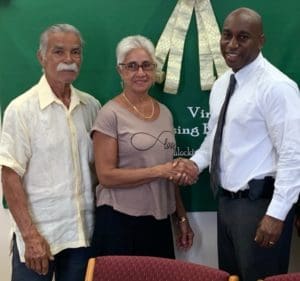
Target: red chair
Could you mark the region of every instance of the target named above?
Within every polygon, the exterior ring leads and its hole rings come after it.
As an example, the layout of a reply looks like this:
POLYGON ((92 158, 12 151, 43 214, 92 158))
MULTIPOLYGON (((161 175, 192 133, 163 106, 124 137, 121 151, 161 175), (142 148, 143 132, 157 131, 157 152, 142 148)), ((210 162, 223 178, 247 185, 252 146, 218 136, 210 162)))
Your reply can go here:
POLYGON ((91 258, 89 261, 85 281, 213 281, 237 281, 239 280, 237 276, 229 276, 228 272, 202 265, 190 263, 182 261, 156 257, 136 256, 102 256, 104 257, 91 258))
POLYGON ((276 275, 267 277, 263 280, 265 281, 300 281, 300 273, 288 273, 286 274, 276 275))

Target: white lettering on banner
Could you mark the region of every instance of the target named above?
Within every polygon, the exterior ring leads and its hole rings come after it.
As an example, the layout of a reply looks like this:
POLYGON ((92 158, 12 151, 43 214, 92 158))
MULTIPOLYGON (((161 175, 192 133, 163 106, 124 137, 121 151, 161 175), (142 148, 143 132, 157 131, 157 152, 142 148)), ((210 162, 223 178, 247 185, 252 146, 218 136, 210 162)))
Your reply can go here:
POLYGON ((180 135, 189 135, 193 137, 198 137, 200 135, 199 128, 200 127, 187 128, 183 128, 180 126, 179 126, 175 128, 174 129, 175 134, 180 135))
MULTIPOLYGON (((198 126, 190 128, 191 127, 184 127, 178 126, 174 128, 174 133, 177 135, 190 135, 192 137, 196 137, 200 136, 200 131, 198 126)), ((208 124, 205 122, 203 122, 202 125, 202 129, 201 133, 204 135, 206 135, 208 131, 208 124)))
POLYGON ((202 118, 207 118, 207 120, 210 116, 210 113, 204 109, 199 106, 188 106, 187 108, 188 110, 191 114, 193 118, 200 117, 198 118, 204 119, 202 118))
MULTIPOLYGON (((202 133, 202 135, 206 135, 208 132, 208 123, 207 123, 210 116, 210 112, 204 109, 199 106, 187 106, 186 108, 187 110, 191 115, 193 119, 198 118, 196 119, 200 119, 199 126, 191 127, 183 127, 180 125, 174 128, 174 133, 177 135, 188 135, 194 138, 199 137, 202 133)), ((194 153, 195 151, 188 146, 184 148, 179 146, 177 146, 174 152, 174 157, 191 157, 194 153)))
POLYGON ((203 127, 203 133, 205 136, 208 132, 208 123, 202 123, 203 127))
POLYGON ((209 118, 210 114, 207 110, 204 109, 199 106, 187 106, 186 108, 191 115, 193 119, 197 118, 201 119, 205 119, 205 122, 202 122, 202 127, 200 130, 198 126, 194 127, 184 127, 180 126, 180 125, 174 128, 174 131, 176 135, 189 135, 192 137, 199 137, 200 135, 201 134, 206 135, 208 131, 208 127, 207 122, 209 118))
POLYGON ((186 150, 181 150, 180 147, 177 146, 175 151, 174 152, 174 157, 192 157, 190 156, 194 155, 195 151, 196 150, 192 149, 188 146, 184 149, 186 150))

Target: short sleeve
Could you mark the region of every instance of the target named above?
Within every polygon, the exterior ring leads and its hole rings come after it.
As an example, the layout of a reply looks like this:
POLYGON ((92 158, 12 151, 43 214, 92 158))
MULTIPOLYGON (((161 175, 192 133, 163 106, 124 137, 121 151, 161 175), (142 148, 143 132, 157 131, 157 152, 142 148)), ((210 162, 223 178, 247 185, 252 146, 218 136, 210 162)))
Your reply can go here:
POLYGON ((14 170, 18 175, 23 176, 25 172, 27 164, 31 156, 30 141, 28 130, 22 111, 19 110, 20 108, 11 104, 6 110, 4 116, 2 127, 1 139, 0 148, 0 166, 6 166, 14 170))
POLYGON ((93 136, 94 131, 100 132, 113 138, 117 139, 117 115, 111 104, 114 101, 110 101, 100 109, 97 115, 97 117, 91 130, 91 137, 93 136))

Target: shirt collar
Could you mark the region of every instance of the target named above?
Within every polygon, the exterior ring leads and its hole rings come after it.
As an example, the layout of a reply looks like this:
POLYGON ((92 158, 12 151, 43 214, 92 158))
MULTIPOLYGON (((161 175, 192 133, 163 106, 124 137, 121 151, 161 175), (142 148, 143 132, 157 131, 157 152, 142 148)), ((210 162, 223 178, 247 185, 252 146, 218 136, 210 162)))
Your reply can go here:
MULTIPOLYGON (((41 110, 42 110, 49 106, 50 104, 55 103, 62 104, 61 100, 57 98, 57 97, 53 92, 45 76, 46 75, 43 75, 40 80, 38 84, 38 93, 40 106, 41 110)), ((87 104, 87 100, 86 100, 85 96, 75 90, 75 89, 71 84, 71 97, 70 110, 71 110, 81 103, 87 104)))
POLYGON ((257 67, 260 65, 263 60, 263 56, 261 52, 260 52, 256 58, 250 63, 245 66, 237 72, 235 73, 234 73, 238 84, 240 84, 244 81, 248 79, 249 75, 251 75, 251 72, 256 71, 257 67))

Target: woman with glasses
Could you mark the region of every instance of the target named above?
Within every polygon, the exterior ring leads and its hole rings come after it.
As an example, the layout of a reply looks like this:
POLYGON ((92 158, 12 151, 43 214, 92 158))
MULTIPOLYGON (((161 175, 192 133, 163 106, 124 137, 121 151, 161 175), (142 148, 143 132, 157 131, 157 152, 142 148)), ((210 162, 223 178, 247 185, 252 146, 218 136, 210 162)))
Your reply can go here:
POLYGON ((168 108, 149 95, 149 91, 155 80, 156 67, 153 44, 145 37, 138 35, 127 37, 120 41, 116 49, 117 63, 117 69, 122 81, 123 89, 121 93, 107 103, 100 111, 92 129, 96 167, 99 184, 96 191, 97 203, 95 229, 92 241, 92 245, 95 256, 106 255, 142 255, 174 258, 173 239, 170 218, 171 214, 176 214, 178 227, 177 244, 179 248, 186 250, 191 247, 193 240, 193 232, 190 227, 180 196, 178 188, 169 180, 175 177, 181 172, 172 162, 175 145, 172 116, 168 108))

